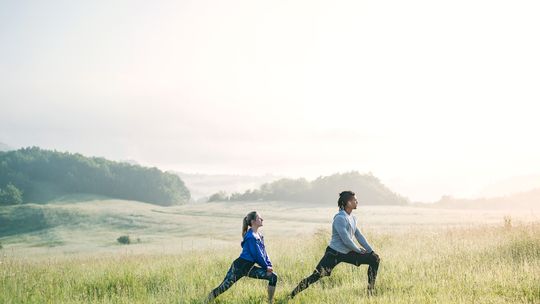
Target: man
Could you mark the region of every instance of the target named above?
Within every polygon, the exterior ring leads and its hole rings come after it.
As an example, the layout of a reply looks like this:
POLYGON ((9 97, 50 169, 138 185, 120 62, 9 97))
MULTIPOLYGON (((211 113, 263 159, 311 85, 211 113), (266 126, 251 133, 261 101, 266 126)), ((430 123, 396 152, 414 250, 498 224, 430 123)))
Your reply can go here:
POLYGON ((378 255, 374 251, 356 226, 356 218, 351 215, 352 210, 357 209, 358 201, 353 191, 344 191, 340 193, 338 201, 339 212, 334 217, 332 228, 332 237, 324 255, 310 276, 302 280, 294 290, 290 293, 290 298, 294 298, 299 293, 324 276, 329 276, 334 267, 340 263, 343 262, 358 266, 364 264, 369 265, 368 270, 368 294, 372 296, 380 260, 378 255), (358 247, 353 240, 353 234, 359 243, 363 248, 358 247))

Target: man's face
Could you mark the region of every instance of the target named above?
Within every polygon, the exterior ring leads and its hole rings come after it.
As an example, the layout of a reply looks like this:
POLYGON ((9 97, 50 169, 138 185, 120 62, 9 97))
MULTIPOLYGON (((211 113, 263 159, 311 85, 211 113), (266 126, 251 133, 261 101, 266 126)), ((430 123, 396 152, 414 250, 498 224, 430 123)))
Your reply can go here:
POLYGON ((357 200, 356 196, 354 196, 347 202, 347 206, 345 206, 352 209, 356 209, 358 204, 358 200, 357 200))

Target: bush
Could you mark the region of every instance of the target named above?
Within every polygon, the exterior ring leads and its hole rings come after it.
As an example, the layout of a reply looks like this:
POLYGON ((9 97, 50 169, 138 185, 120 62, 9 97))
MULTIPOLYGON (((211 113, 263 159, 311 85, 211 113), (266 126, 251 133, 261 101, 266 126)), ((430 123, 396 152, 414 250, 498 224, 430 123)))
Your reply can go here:
POLYGON ((122 235, 124 236, 120 236, 117 240, 120 244, 129 244, 131 243, 131 239, 130 239, 129 235, 122 235))
POLYGON ((222 191, 220 191, 212 195, 208 198, 207 202, 211 202, 228 201, 229 199, 229 198, 226 192, 222 191))
POLYGON ((22 191, 17 188, 17 187, 10 183, 8 183, 4 189, 0 189, 0 205, 4 205, 21 204, 23 201, 23 195, 22 191))

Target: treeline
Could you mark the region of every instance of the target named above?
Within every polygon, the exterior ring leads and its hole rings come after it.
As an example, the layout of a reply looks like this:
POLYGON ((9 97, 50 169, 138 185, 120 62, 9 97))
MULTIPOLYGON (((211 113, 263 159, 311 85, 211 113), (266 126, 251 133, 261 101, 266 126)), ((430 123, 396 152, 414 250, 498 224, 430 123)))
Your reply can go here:
POLYGON ((248 190, 243 193, 236 193, 228 194, 224 192, 218 192, 209 197, 209 202, 218 201, 291 201, 302 202, 325 203, 337 202, 338 194, 344 190, 351 190, 355 192, 360 203, 374 205, 402 205, 408 203, 408 199, 400 195, 393 192, 387 187, 376 177, 370 173, 366 174, 361 174, 355 171, 341 174, 335 174, 330 176, 320 177, 310 182, 304 178, 294 179, 283 178, 273 182, 263 184, 258 189, 248 190))
POLYGON ((506 209, 511 208, 518 208, 535 209, 540 206, 540 188, 536 188, 531 190, 497 197, 465 199, 467 198, 456 198, 449 195, 445 195, 432 205, 432 207, 453 208, 477 208, 481 209, 488 208, 502 208, 506 209))
POLYGON ((0 152, 0 203, 5 204, 27 202, 43 202, 66 194, 85 193, 101 195, 113 198, 141 201, 165 206, 186 203, 190 198, 190 193, 180 178, 175 174, 163 172, 156 168, 149 168, 118 162, 110 161, 103 158, 91 157, 86 157, 80 154, 76 154, 46 150, 34 147, 7 152, 0 152))

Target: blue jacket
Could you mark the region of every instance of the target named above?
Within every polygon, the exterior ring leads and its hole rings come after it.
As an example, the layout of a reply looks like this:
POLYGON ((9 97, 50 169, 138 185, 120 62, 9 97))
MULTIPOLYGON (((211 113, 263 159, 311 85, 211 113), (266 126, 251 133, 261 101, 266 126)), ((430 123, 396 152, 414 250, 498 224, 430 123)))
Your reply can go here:
POLYGON ((265 271, 268 267, 272 267, 272 264, 266 252, 263 238, 259 239, 256 238, 251 228, 247 230, 241 245, 243 249, 240 258, 259 264, 265 271))

